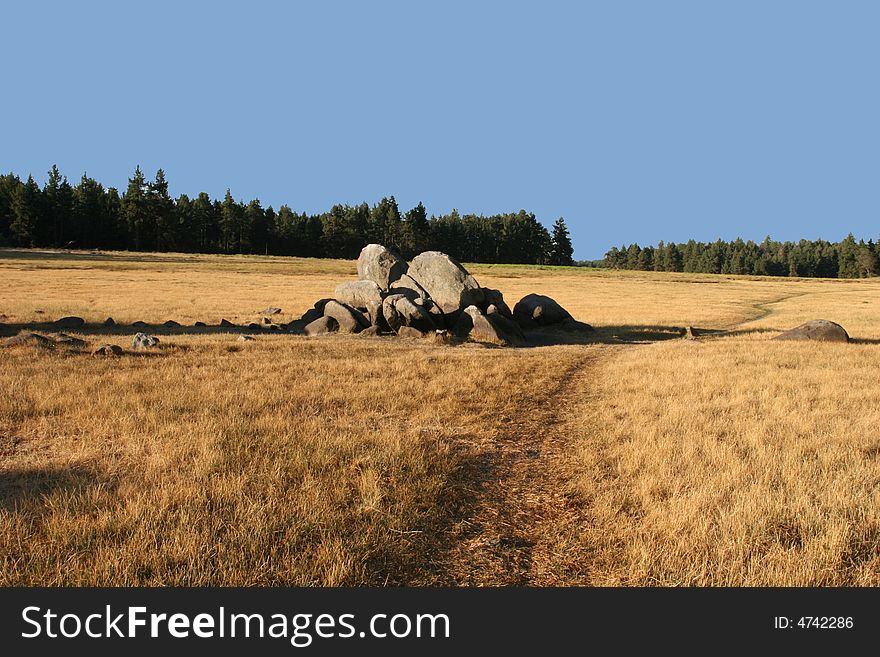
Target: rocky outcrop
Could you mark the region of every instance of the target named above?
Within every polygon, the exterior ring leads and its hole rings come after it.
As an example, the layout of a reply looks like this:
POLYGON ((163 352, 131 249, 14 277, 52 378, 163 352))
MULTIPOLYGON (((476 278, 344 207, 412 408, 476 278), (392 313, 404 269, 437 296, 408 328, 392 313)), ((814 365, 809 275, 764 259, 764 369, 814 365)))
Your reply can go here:
POLYGON ((369 244, 362 250, 357 263, 358 280, 339 283, 333 299, 321 299, 298 320, 282 325, 288 332, 321 335, 328 333, 362 333, 368 336, 387 334, 431 337, 436 344, 452 344, 453 334, 464 340, 510 346, 526 346, 528 342, 522 328, 537 329, 548 327, 566 331, 592 331, 590 326, 574 320, 570 314, 551 298, 534 294, 524 297, 512 312, 499 290, 481 287, 476 280, 458 261, 443 252, 431 251, 419 254, 408 264, 394 252, 378 244, 369 244))

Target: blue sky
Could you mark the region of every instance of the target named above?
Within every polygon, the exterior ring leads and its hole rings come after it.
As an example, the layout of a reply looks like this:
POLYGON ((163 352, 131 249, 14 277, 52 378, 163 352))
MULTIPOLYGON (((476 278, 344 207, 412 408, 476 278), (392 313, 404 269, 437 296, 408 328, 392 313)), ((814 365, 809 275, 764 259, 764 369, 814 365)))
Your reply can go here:
POLYGON ((150 175, 164 167, 174 194, 223 193, 312 212, 394 194, 403 210, 423 200, 430 213, 532 210, 548 226, 561 214, 571 226, 578 259, 599 258, 613 243, 744 237, 759 240, 769 233, 778 239, 880 237, 880 87, 878 83, 880 3, 787 1, 619 1, 574 3, 417 2, 79 2, 10 3, 4 7, 0 44, 4 64, 0 169, 43 179, 52 162, 74 181, 85 171, 102 182, 122 188, 137 163, 150 175))

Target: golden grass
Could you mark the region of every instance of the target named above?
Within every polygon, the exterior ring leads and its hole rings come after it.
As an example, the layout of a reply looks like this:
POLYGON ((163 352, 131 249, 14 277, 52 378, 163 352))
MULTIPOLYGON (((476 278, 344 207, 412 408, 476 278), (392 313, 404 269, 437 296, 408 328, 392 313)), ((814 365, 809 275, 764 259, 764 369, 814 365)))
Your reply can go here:
MULTIPOLYGON (((436 346, 427 341, 269 335, 241 344, 235 334, 161 335, 163 348, 150 355, 100 359, 77 353, 18 348, 0 353, 0 584, 295 585, 446 583, 874 585, 880 577, 878 394, 880 283, 868 281, 823 281, 474 265, 469 268, 483 285, 500 288, 511 304, 528 291, 551 295, 598 330, 595 344, 510 350, 436 346), (818 317, 841 322, 859 344, 774 343, 775 332, 818 317), (695 342, 665 339, 683 325, 727 331, 695 342), (651 344, 617 344, 619 335, 640 335, 651 344)), ((0 251, 0 322, 15 326, 75 314, 94 325, 111 315, 119 322, 253 322, 260 308, 279 305, 287 322, 356 274, 353 262, 285 258, 133 254, 64 254, 0 251)), ((92 346, 110 341, 127 347, 131 329, 91 330, 82 333, 92 346)))
POLYGON ((591 529, 582 536, 595 556, 588 575, 591 583, 619 585, 706 585, 797 586, 876 585, 880 582, 880 439, 880 398, 877 381, 880 351, 876 345, 800 344, 773 342, 760 334, 742 338, 724 338, 705 343, 670 342, 622 351, 604 363, 597 375, 595 391, 569 426, 579 438, 582 467, 575 488, 588 502, 591 529))

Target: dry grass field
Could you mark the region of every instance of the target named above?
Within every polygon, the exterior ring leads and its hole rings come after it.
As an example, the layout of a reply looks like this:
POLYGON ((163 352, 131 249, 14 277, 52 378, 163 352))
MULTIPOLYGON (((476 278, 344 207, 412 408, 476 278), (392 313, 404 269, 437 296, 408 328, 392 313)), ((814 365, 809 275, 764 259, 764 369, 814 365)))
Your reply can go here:
MULTIPOLYGON (((501 289, 511 305, 527 292, 547 293, 597 330, 589 344, 510 349, 355 336, 314 338, 266 333, 247 343, 225 329, 157 329, 163 347, 154 353, 95 359, 88 351, 15 347, 0 352, 0 585, 807 585, 878 585, 880 576, 880 280, 834 281, 476 265, 468 267, 482 285, 501 289), (775 333, 816 317, 840 322, 855 340, 850 345, 771 341, 775 333), (697 341, 678 339, 677 329, 689 324, 705 331, 697 341)), ((355 274, 354 262, 281 258, 0 251, 0 319, 6 332, 66 315, 80 315, 89 323, 79 334, 93 346, 109 341, 127 347, 134 328, 100 328, 107 315, 119 322, 252 322, 266 305, 283 307, 282 322, 295 317, 355 274)))

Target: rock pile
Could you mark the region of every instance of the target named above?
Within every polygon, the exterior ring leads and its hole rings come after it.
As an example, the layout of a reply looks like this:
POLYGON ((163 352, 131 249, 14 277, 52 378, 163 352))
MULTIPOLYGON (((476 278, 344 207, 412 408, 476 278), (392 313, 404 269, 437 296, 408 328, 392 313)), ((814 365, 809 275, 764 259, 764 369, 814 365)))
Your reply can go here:
POLYGON ((367 335, 395 334, 401 337, 423 337, 431 335, 444 344, 454 337, 507 346, 526 346, 528 341, 524 330, 550 328, 584 331, 592 330, 590 326, 577 321, 552 298, 531 293, 518 302, 512 313, 499 290, 481 287, 470 273, 451 256, 437 251, 428 251, 415 256, 409 263, 392 251, 379 244, 369 244, 362 250, 357 262, 358 280, 342 283, 335 288, 335 298, 319 300, 299 319, 286 325, 287 331, 313 336, 331 333, 357 333, 367 335))

